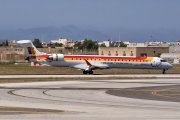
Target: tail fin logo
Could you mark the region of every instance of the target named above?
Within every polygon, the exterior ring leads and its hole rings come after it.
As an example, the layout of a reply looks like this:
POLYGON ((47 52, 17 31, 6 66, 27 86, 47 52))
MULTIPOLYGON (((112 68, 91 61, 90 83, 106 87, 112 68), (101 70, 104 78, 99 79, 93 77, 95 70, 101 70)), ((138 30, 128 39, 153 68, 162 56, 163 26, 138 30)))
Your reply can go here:
POLYGON ((36 54, 36 52, 34 48, 35 47, 28 47, 28 50, 29 54, 36 54))

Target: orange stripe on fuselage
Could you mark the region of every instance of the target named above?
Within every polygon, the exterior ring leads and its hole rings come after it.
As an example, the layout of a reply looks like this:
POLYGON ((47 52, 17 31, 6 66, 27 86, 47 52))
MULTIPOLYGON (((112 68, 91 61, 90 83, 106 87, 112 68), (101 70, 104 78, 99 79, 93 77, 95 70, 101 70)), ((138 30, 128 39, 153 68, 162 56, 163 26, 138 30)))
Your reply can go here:
MULTIPOLYGON (((133 56, 135 57, 131 56, 133 57, 129 56, 128 57, 126 56, 105 56, 91 55, 87 56, 89 55, 85 56, 87 55, 64 55, 64 60, 85 60, 83 59, 90 60, 99 60, 103 61, 104 59, 104 61, 108 60, 112 61, 113 60, 152 60, 153 58, 154 57, 139 56, 133 56)), ((40 55, 38 56, 30 56, 30 59, 36 59, 43 60, 49 58, 47 57, 51 55, 40 55)))
POLYGON ((137 57, 139 56, 132 57, 128 57, 122 56, 124 57, 120 56, 122 57, 116 56, 90 56, 92 55, 88 56, 84 56, 72 55, 64 55, 64 58, 67 59, 73 59, 71 58, 76 59, 93 59, 91 60, 98 59, 102 59, 100 60, 107 59, 114 59, 119 60, 117 59, 122 60, 122 59, 125 60, 146 60, 147 57, 146 56, 144 57, 141 56, 137 57))

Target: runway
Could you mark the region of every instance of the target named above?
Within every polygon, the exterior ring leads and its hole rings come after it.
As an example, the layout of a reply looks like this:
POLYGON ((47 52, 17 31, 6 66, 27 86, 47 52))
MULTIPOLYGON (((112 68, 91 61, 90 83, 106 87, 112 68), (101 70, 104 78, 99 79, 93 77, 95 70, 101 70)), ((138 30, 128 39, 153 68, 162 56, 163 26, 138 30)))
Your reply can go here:
MULTIPOLYGON (((0 84, 0 119, 15 119, 22 120, 26 119, 59 120, 77 120, 81 119, 92 120, 107 120, 111 119, 115 120, 124 119, 142 120, 147 119, 163 119, 180 120, 180 80, 178 79, 179 75, 167 75, 166 79, 161 76, 157 79, 158 78, 146 79, 130 79, 110 80, 106 80, 106 78, 99 80, 91 80, 67 81, 45 82, 16 83, 6 83, 0 84)), ((152 75, 157 77, 159 75, 152 75)))
POLYGON ((119 77, 132 78, 180 78, 180 74, 113 74, 105 75, 101 74, 87 75, 89 74, 85 75, 70 75, 72 74, 68 75, 58 75, 54 74, 56 75, 0 75, 0 78, 76 78, 74 77, 79 78, 83 78, 90 77, 88 78, 93 77, 91 78, 95 77, 100 78, 115 77, 119 77))

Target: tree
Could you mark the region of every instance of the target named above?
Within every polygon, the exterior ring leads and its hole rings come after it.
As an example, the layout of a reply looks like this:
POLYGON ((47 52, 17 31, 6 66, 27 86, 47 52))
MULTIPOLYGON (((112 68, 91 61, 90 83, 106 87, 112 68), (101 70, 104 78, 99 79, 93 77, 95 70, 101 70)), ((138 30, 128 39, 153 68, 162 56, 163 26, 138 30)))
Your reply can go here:
POLYGON ((80 49, 98 49, 98 44, 91 40, 86 39, 82 42, 84 43, 78 42, 74 45, 75 48, 80 49))
POLYGON ((38 39, 34 39, 33 43, 35 47, 40 48, 42 48, 42 44, 40 40, 38 39))
POLYGON ((106 47, 106 45, 105 44, 101 44, 101 45, 98 46, 100 47, 106 47))
POLYGON ((57 42, 53 45, 56 47, 62 47, 64 45, 61 43, 57 43, 57 42))
POLYGON ((82 46, 81 42, 77 42, 76 44, 75 42, 74 48, 82 50, 83 48, 83 44, 82 46))
POLYGON ((127 47, 127 45, 122 42, 121 42, 119 47, 127 47))

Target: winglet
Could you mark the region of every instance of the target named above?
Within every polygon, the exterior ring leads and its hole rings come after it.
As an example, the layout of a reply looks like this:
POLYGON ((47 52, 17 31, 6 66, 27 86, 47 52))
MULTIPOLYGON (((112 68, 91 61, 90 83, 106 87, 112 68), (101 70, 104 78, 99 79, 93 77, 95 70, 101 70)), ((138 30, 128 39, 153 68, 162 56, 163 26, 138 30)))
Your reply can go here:
POLYGON ((93 65, 86 60, 86 59, 84 59, 87 65, 91 67, 93 65))

